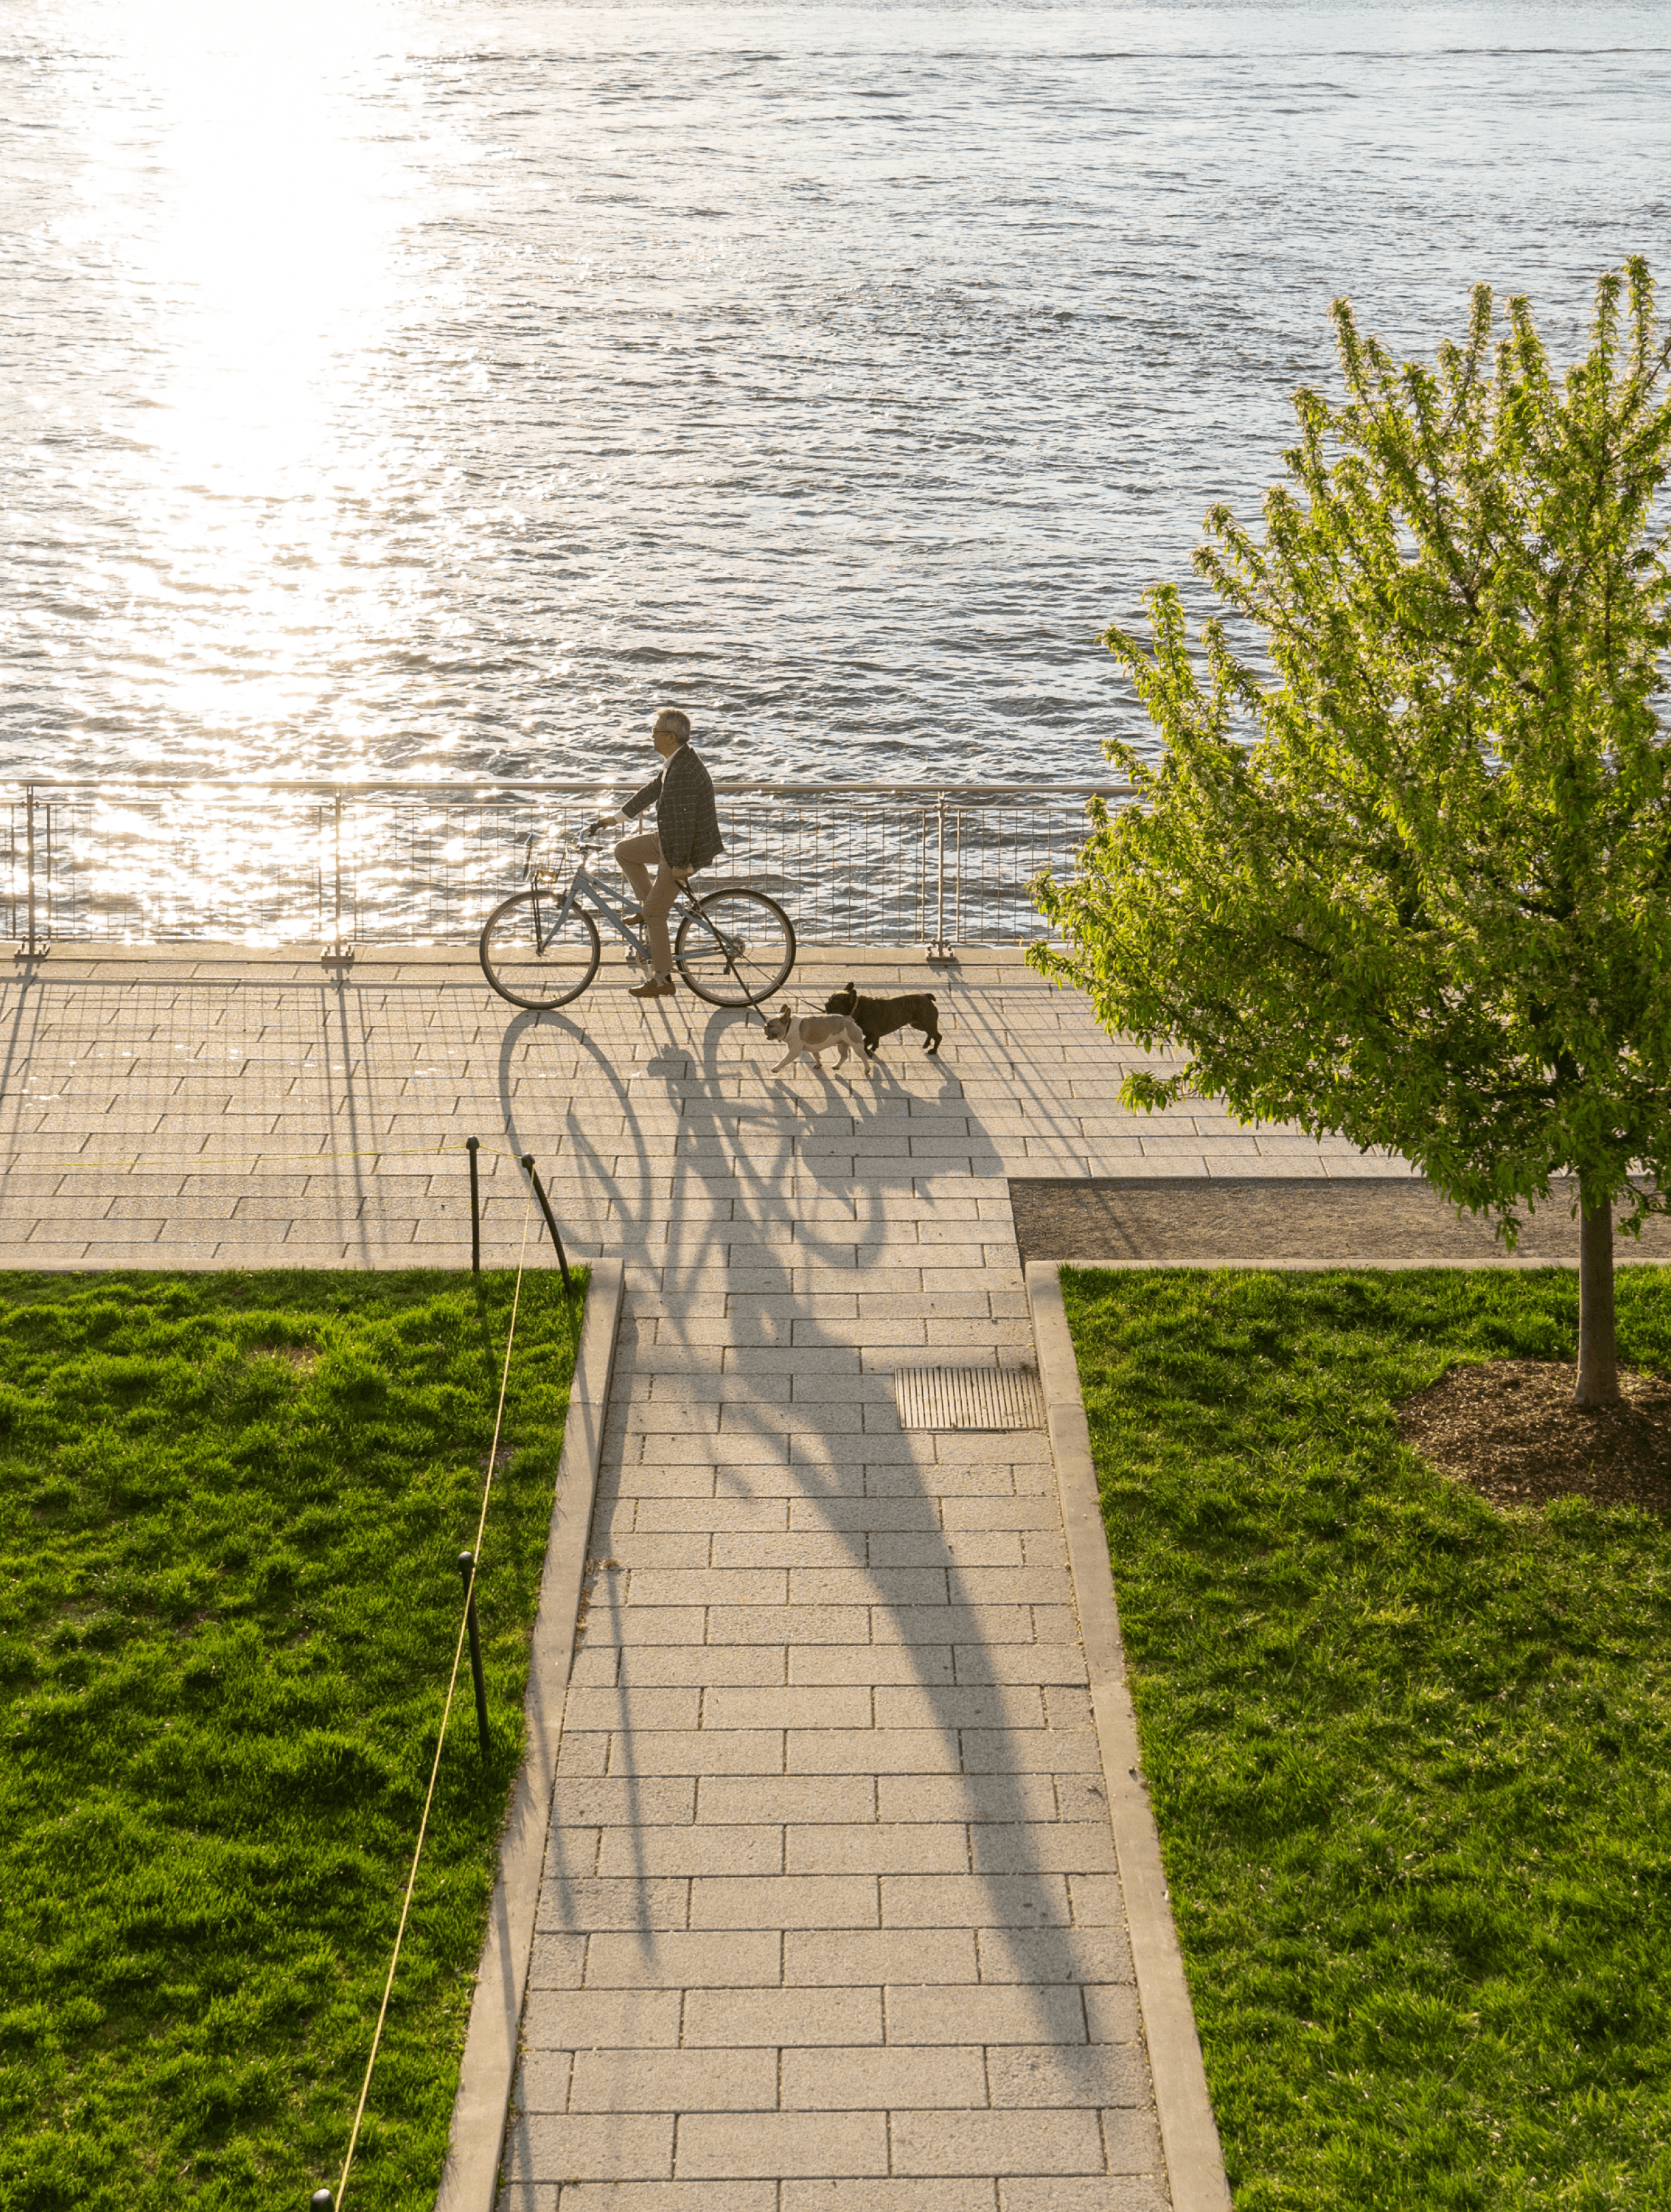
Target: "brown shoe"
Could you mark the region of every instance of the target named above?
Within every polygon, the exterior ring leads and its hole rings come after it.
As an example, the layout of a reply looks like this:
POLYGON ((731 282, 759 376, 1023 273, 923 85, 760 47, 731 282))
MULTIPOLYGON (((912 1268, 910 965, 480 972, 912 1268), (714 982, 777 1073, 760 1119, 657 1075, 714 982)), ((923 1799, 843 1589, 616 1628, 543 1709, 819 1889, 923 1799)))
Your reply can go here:
POLYGON ((630 995, 641 999, 649 999, 674 994, 676 988, 673 979, 670 976, 664 978, 653 977, 640 986, 631 988, 630 995))

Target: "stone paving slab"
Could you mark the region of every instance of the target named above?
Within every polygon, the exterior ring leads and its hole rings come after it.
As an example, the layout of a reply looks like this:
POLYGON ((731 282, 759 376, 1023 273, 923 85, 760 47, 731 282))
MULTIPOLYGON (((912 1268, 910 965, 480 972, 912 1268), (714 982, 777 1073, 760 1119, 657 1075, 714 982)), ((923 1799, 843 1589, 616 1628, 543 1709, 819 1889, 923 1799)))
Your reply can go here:
POLYGON ((572 1010, 535 1018, 493 998, 467 954, 378 955, 343 967, 222 950, 55 951, 0 986, 0 1265, 38 1267, 462 1265, 469 1253, 466 1135, 480 1135, 485 1264, 552 1263, 516 1157, 535 1155, 574 1255, 622 1258, 629 1283, 538 1918, 501 2212, 1154 2212, 1169 2202, 1047 1437, 901 1432, 890 1376, 937 1351, 956 1364, 1023 1364, 1033 1358, 1009 1178, 1042 1175, 1347 1178, 1388 1167, 1281 1132, 1243 1132, 1205 1101, 1146 1123, 1116 1100, 1128 1054, 1010 952, 969 953, 952 968, 837 949, 804 962, 791 995, 805 1008, 846 980, 938 993, 945 1042, 938 1059, 897 1038, 851 1081, 799 1068, 774 1084, 759 1021, 678 998, 642 1007, 605 981, 572 1010))

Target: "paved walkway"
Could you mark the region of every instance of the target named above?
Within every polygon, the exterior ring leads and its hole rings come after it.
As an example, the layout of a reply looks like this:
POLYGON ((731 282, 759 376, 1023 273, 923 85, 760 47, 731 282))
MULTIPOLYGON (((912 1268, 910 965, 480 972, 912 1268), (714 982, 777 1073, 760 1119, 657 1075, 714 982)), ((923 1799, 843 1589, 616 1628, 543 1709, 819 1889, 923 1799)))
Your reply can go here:
MULTIPOLYGON (((896 1036, 875 1075, 848 1085, 801 1070, 774 1085, 760 1028, 680 997, 647 1008, 600 989, 567 1016, 515 1016, 459 959, 362 961, 340 975, 307 962, 68 958, 59 952, 5 989, 0 1265, 457 1265, 469 1256, 465 1136, 536 1155, 574 1250, 623 1256, 629 1292, 606 1443, 585 1631, 568 1707, 502 2207, 523 2212, 1149 2212, 1168 2203, 1046 1438, 902 1433, 890 1376, 902 1363, 1027 1363, 1031 1351, 1006 1179, 1012 1174, 1384 1174, 1385 1164, 1285 1134, 1247 1134, 1207 1108, 1133 1121, 1115 1099, 1122 1060, 1075 1000, 1047 988, 1011 954, 970 956, 950 973, 852 953, 809 961, 795 979, 805 1007, 852 975, 939 993, 946 1044, 938 1062, 896 1036)), ((514 1258, 526 1206, 513 1159, 483 1152, 489 1261, 514 1258)))

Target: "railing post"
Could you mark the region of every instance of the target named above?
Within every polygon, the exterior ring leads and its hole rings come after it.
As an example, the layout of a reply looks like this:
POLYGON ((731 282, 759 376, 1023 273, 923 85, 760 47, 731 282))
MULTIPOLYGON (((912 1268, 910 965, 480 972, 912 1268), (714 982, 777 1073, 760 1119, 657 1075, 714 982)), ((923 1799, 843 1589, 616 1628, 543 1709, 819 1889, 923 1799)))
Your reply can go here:
POLYGON ((37 881, 36 796, 33 783, 27 783, 25 788, 27 866, 27 925, 21 951, 27 957, 38 957, 47 951, 47 942, 38 927, 37 909, 37 881))
POLYGON ((936 797, 937 824, 937 908, 936 953, 943 958, 946 950, 944 921, 945 892, 945 793, 941 791, 936 797))
POLYGON ((941 791, 936 793, 936 914, 934 939, 928 948, 927 957, 931 962, 944 961, 951 957, 945 939, 945 793, 941 791))
POLYGON ((322 957, 326 963, 349 963, 354 958, 352 947, 344 941, 342 925, 343 913, 342 832, 343 817, 343 790, 339 785, 333 787, 334 882, 333 938, 322 957))

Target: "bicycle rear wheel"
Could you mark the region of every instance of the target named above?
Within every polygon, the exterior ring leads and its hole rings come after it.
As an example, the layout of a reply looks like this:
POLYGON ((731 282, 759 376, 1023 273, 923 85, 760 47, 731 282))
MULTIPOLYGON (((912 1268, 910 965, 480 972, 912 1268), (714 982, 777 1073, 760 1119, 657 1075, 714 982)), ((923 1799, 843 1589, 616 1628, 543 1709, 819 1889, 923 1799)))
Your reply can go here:
POLYGON ((795 963, 796 940, 789 916, 773 899, 757 890, 736 888, 719 890, 696 902, 696 914, 687 912, 680 923, 673 950, 676 964, 687 986, 701 999, 721 1007, 757 1005, 783 986, 795 963))
POLYGON ((592 917, 572 905, 558 924, 560 901, 549 891, 538 889, 513 895, 493 911, 481 932, 478 950, 483 971, 494 991, 516 1006, 544 1011, 565 1005, 582 993, 592 981, 600 964, 602 945, 592 917))

